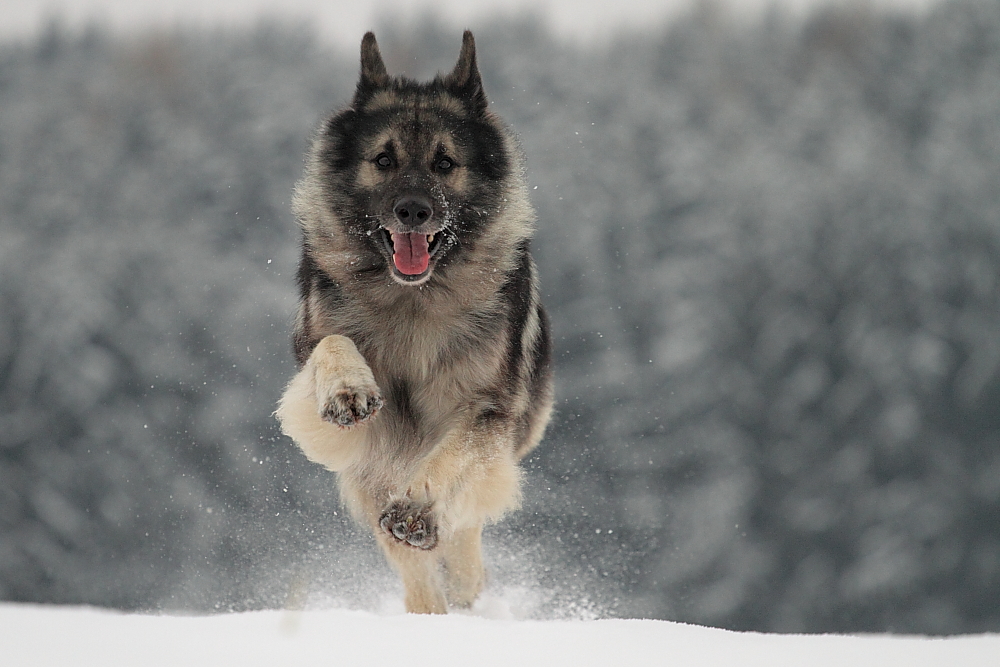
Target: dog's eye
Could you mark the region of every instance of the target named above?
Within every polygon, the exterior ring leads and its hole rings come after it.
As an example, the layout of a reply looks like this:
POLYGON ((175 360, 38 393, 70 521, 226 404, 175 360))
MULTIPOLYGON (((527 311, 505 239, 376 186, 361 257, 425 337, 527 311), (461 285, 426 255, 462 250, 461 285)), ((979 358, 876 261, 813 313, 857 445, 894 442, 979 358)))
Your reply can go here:
POLYGON ((455 163, 451 159, 446 157, 442 157, 436 162, 435 167, 438 172, 444 173, 448 173, 455 167, 455 163))
POLYGON ((375 158, 374 162, 379 168, 383 169, 387 169, 391 167, 393 163, 392 159, 387 153, 382 153, 375 158))

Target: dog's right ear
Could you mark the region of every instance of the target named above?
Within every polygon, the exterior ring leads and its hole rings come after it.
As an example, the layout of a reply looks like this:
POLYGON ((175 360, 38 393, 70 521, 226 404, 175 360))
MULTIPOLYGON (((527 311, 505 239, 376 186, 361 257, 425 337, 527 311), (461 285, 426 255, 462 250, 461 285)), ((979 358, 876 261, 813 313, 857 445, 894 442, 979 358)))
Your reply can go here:
POLYGON ((375 37, 372 32, 367 32, 364 36, 361 43, 361 70, 353 105, 356 108, 363 106, 374 93, 388 85, 389 77, 375 37))

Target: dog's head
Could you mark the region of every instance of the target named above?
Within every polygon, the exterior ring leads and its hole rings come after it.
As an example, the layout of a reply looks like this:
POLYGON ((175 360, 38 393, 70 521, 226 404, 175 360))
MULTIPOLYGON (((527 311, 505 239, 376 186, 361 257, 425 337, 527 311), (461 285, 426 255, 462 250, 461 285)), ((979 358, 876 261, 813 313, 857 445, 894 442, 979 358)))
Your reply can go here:
MULTIPOLYGON (((373 33, 365 34, 361 47, 361 74, 352 104, 326 121, 315 141, 307 173, 296 190, 296 210, 305 229, 306 243, 319 253, 340 249, 354 275, 389 275, 400 285, 417 286, 448 273, 449 268, 468 260, 471 253, 483 252, 484 235, 497 218, 509 213, 511 199, 524 199, 520 194, 513 196, 522 184, 520 161, 513 137, 489 110, 477 64, 474 37, 466 30, 459 59, 453 70, 426 84, 388 75, 373 33)), ((520 211, 520 220, 526 237, 531 224, 520 211)))

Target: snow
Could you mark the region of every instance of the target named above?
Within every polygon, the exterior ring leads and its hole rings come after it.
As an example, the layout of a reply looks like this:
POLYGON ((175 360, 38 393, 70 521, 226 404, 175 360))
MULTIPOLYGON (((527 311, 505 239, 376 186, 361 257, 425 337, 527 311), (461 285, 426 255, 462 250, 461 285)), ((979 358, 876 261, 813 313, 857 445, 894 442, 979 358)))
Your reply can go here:
POLYGON ((204 616, 177 616, 129 614, 93 608, 7 604, 0 604, 0 641, 4 665, 90 665, 141 664, 146 667, 186 665, 287 665, 303 659, 330 665, 384 665, 403 660, 409 666, 428 665, 636 665, 776 667, 875 665, 880 667, 995 666, 1000 652, 1000 635, 930 638, 891 636, 779 635, 735 632, 663 621, 622 619, 527 621, 455 614, 437 617, 344 610, 308 611, 265 611, 204 616))

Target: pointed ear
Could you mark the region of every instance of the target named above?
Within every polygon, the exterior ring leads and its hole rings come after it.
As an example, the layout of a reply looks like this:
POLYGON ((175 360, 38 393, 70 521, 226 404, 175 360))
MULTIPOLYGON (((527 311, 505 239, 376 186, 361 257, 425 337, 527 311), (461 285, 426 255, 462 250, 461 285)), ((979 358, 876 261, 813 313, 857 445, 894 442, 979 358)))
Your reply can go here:
POLYGON ((368 32, 364 35, 361 45, 361 70, 355 96, 354 107, 362 106, 376 91, 388 85, 389 78, 373 32, 368 32))
POLYGON ((474 113, 481 114, 487 110, 488 104, 483 88, 481 77, 476 61, 476 52, 474 38, 470 30, 465 30, 463 37, 463 42, 461 52, 457 64, 453 70, 444 80, 446 87, 455 95, 465 101, 474 113))

